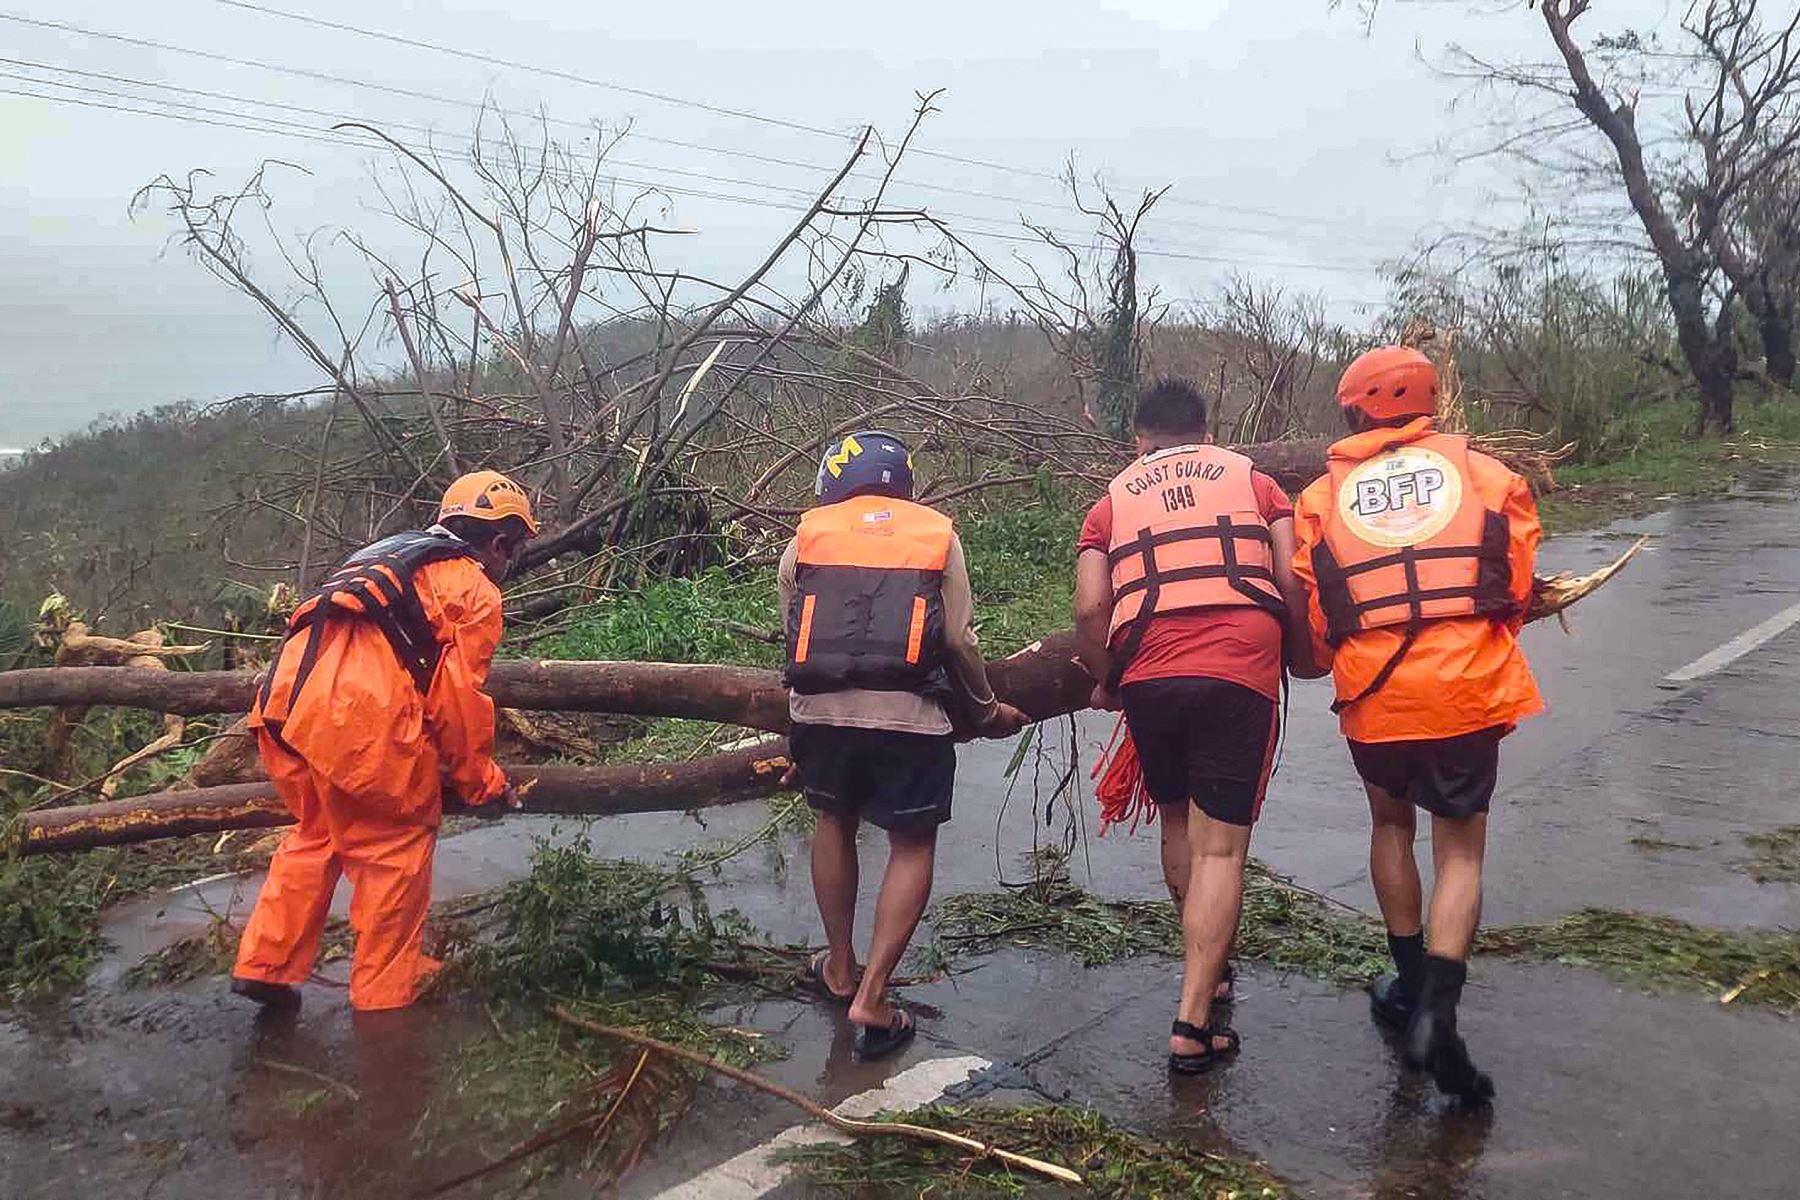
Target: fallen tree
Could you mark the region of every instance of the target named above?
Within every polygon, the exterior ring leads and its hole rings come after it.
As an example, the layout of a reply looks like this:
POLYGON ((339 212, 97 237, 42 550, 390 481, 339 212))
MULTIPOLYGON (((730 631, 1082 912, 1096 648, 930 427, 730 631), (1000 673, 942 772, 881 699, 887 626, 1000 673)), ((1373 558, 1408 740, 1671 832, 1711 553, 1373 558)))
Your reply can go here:
MULTIPOLYGON (((787 704, 776 671, 704 664, 570 661, 500 661, 494 665, 487 688, 499 707, 535 711, 595 712, 708 720, 776 733, 787 732, 787 704)), ((126 667, 49 667, 0 672, 0 708, 112 705, 186 715, 243 712, 249 709, 258 677, 250 672, 165 672, 126 667)), ((1085 708, 1092 683, 1074 658, 1074 632, 1060 630, 1011 657, 988 664, 997 695, 1039 720, 1085 708)), ((1587 575, 1538 577, 1528 622, 1557 614, 1610 579, 1637 552, 1640 542, 1611 564, 1587 575)))
MULTIPOLYGON (((571 661, 503 661, 495 663, 486 689, 500 707, 532 711, 592 712, 699 719, 776 733, 788 730, 787 697, 775 670, 702 664, 571 661)), ((49 667, 0 672, 0 709, 66 705, 135 707, 187 715, 244 712, 250 707, 259 676, 249 672, 164 672, 130 668, 49 667)), ((1084 707, 1093 684, 1074 660, 1074 633, 1063 630, 1010 657, 988 664, 997 694, 1038 720, 1084 707)))
MULTIPOLYGON (((524 710, 586 712, 692 717, 780 733, 786 729, 786 700, 773 671, 727 666, 625 662, 504 661, 494 663, 487 689, 499 706, 524 710)), ((83 705, 134 707, 189 716, 213 713, 243 713, 250 708, 260 676, 248 671, 165 672, 123 667, 52 667, 0 672, 0 708, 83 705)))
MULTIPOLYGON (((725 804, 775 792, 790 765, 785 738, 768 738, 691 762, 628 764, 595 767, 507 765, 508 775, 526 795, 529 812, 537 814, 617 815, 642 812, 683 811, 725 804)), ((294 819, 269 782, 250 782, 183 791, 168 791, 111 802, 40 810, 24 817, 18 836, 18 851, 26 855, 121 845, 192 834, 290 825, 294 819)))
MULTIPOLYGON (((772 739, 686 763, 601 766, 511 766, 508 774, 530 788, 526 808, 531 813, 605 815, 701 808, 778 791, 788 763, 784 741, 772 739)), ((278 826, 292 820, 268 783, 256 782, 165 792, 121 801, 38 810, 23 817, 17 837, 21 853, 29 854, 126 844, 194 833, 278 826)), ((601 668, 598 673, 567 672, 590 680, 589 699, 600 693, 591 680, 629 678, 642 690, 657 678, 682 680, 688 691, 664 685, 647 701, 643 690, 622 693, 664 715, 690 715, 705 704, 710 712, 755 712, 772 724, 786 725, 785 697, 773 672, 721 667, 633 664, 527 664, 532 667, 601 668), (779 722, 769 714, 771 704, 779 708, 779 722)), ((1074 658, 1074 635, 1066 630, 988 666, 996 693, 1040 720, 1087 708, 1092 682, 1074 658)), ((1612 578, 1643 545, 1641 540, 1614 562, 1591 574, 1541 579, 1527 620, 1556 615, 1612 578)), ((47 672, 0 673, 0 684, 17 675, 43 675, 47 672)))

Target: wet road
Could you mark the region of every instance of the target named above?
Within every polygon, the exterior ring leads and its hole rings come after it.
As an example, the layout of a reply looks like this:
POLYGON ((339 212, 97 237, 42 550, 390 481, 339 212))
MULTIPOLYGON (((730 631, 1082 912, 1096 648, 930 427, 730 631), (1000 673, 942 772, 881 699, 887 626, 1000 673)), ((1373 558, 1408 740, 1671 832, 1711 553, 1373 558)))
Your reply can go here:
MULTIPOLYGON (((1169 963, 1138 961, 1090 971, 1057 953, 1009 951, 987 957, 977 972, 909 994, 937 1010, 917 1045, 893 1064, 851 1064, 848 1029, 828 1011, 784 1000, 730 1008, 719 1019, 780 1034, 792 1053, 765 1073, 833 1104, 928 1059, 967 1054, 995 1064, 957 1094, 1087 1104, 1130 1125, 1255 1153, 1313 1197, 1794 1196, 1800 1163, 1791 1120, 1800 1096, 1800 1026, 1770 1013, 1723 1008, 1703 995, 1644 995, 1582 970, 1478 961, 1463 1026, 1498 1082, 1501 1104, 1488 1119, 1450 1113, 1418 1081, 1403 1079, 1358 995, 1250 968, 1233 1022, 1246 1038, 1243 1057, 1209 1080, 1171 1083, 1161 1057, 1177 977, 1169 963)), ((1800 624, 1678 691, 1663 678, 1800 600, 1800 504, 1788 490, 1687 507, 1547 545, 1546 567, 1578 570, 1603 560, 1639 531, 1656 538, 1627 574, 1573 611, 1574 636, 1541 624, 1526 636, 1552 711, 1507 741, 1490 847, 1487 921, 1541 920, 1586 905, 1644 909, 1707 924, 1800 927, 1800 884, 1758 884, 1742 870, 1746 835, 1800 822, 1800 624)), ((0 1196, 60 1196, 123 1188, 141 1196, 391 1195, 396 1176, 369 1166, 407 1128, 407 1103, 386 1117, 358 1117, 359 1137, 297 1136, 280 1111, 282 1064, 359 1085, 371 1107, 387 1092, 417 1101, 417 1052, 350 1022, 339 991, 311 987, 301 1026, 277 1047, 210 982, 172 992, 116 993, 103 986, 70 1009, 0 1024, 0 1196)), ((1369 909, 1364 808, 1320 683, 1296 688, 1284 758, 1252 851, 1301 882, 1369 909)), ((993 887, 997 869, 1015 877, 1035 837, 1060 840, 1062 813, 1045 830, 1034 796, 1061 775, 1068 734, 1059 726, 1005 800, 1006 746, 969 746, 962 757, 957 816, 940 848, 940 893, 993 887)), ((706 1172, 792 1125, 792 1113, 732 1089, 706 1089, 687 1120, 626 1185, 627 1196, 649 1196, 697 1179, 689 1194, 726 1195, 706 1172)), ((803 845, 790 839, 729 862, 713 892, 779 940, 816 939, 803 845)), ((108 974, 233 906, 241 881, 222 881, 114 914, 108 974)), ((767 815, 755 804, 693 820, 667 814, 595 824, 586 834, 602 854, 644 856, 750 834, 767 815)), ((476 891, 519 872, 546 824, 520 821, 446 840, 440 854, 439 893, 476 891)), ((1106 895, 1158 895, 1154 837, 1119 833, 1076 850, 1076 880, 1106 895)), ((436 1016, 431 1037, 485 1037, 479 1022, 436 1016)), ((1095 717, 1078 726, 1083 761, 1111 727, 1095 717)), ((472 1152, 466 1146, 431 1149, 434 1178, 472 1152)), ((870 891, 882 848, 864 846, 870 891)))

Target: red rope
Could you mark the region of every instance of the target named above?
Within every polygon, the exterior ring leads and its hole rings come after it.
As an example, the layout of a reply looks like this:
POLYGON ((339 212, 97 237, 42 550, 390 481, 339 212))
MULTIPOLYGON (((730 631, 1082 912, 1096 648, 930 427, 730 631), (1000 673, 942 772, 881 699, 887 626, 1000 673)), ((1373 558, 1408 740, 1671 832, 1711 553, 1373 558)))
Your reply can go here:
POLYGON ((1100 835, 1104 835, 1111 826, 1130 820, 1130 832, 1135 833, 1139 825, 1153 823, 1157 816, 1156 805, 1144 788, 1140 764, 1133 740, 1121 713, 1110 741, 1090 773, 1090 778, 1096 780, 1096 798, 1100 806, 1100 835))

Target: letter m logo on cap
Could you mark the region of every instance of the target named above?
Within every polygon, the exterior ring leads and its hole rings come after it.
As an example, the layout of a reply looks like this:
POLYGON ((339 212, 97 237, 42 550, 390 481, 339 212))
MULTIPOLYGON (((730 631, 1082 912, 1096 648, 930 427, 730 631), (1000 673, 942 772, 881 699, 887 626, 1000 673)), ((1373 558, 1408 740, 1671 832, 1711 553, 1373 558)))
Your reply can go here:
POLYGON ((846 436, 838 453, 827 456, 826 466, 833 478, 841 477, 843 470, 849 463, 852 458, 862 453, 862 448, 853 436, 846 436))

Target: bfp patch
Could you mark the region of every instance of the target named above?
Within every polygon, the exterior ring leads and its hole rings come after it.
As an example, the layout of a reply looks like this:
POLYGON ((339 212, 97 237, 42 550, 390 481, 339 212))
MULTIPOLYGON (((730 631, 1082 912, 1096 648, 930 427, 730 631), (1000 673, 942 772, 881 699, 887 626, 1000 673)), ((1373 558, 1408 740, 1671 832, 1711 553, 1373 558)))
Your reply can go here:
POLYGON ((1436 451, 1416 446, 1402 446, 1360 464, 1345 479, 1336 498, 1342 520, 1353 534, 1369 544, 1386 547, 1416 546, 1433 538, 1450 524, 1461 505, 1464 483, 1451 462, 1436 451))

